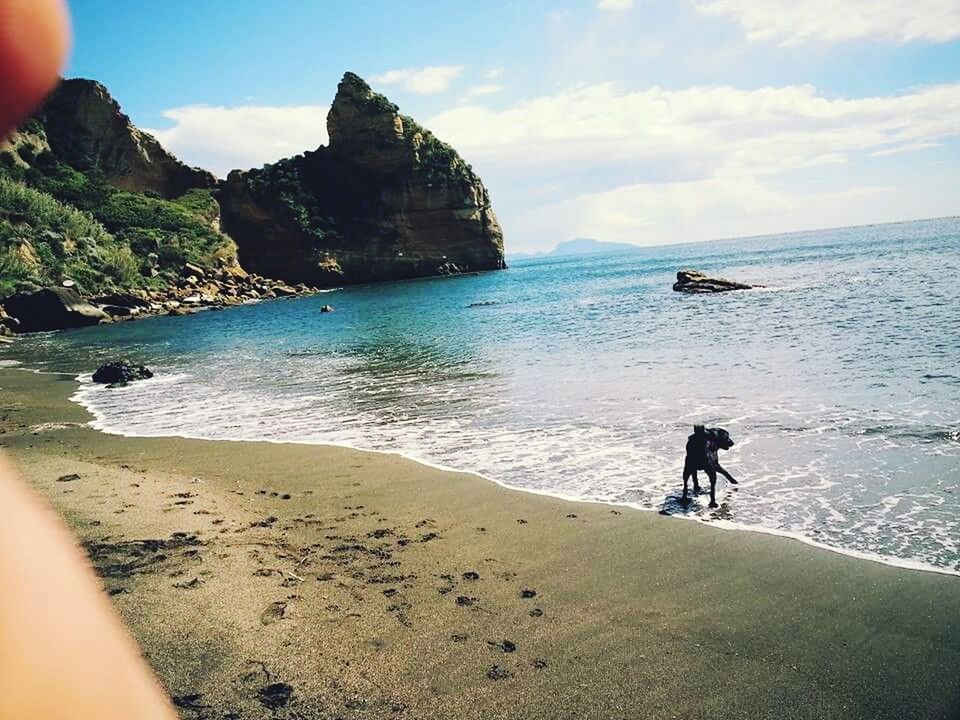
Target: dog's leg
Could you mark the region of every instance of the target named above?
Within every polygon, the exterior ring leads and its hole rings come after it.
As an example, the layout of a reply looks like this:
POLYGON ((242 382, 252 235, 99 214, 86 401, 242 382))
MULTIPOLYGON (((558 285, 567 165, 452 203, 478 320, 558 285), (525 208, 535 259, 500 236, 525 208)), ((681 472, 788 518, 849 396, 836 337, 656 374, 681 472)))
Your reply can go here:
POLYGON ((698 481, 698 477, 697 470, 693 468, 692 472, 693 488, 693 494, 698 495, 702 492, 698 481))
POLYGON ((735 485, 739 482, 731 476, 728 472, 717 463, 716 466, 716 470, 720 473, 725 476, 730 483, 735 485))
POLYGON ((681 504, 686 505, 690 502, 688 495, 688 484, 690 475, 690 471, 689 464, 685 463, 683 474, 683 492, 681 502, 681 504))
POLYGON ((709 507, 714 508, 718 507, 715 498, 716 477, 716 473, 713 469, 709 468, 706 471, 708 475, 710 483, 710 500, 709 507))

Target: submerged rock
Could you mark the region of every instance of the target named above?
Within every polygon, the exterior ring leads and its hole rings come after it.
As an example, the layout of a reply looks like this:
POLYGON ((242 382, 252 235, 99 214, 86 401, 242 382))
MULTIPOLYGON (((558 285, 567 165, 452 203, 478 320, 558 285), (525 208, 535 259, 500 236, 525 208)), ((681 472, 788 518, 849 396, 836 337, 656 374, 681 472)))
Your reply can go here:
POLYGON ((97 383, 106 384, 124 384, 135 380, 146 379, 153 377, 153 373, 145 366, 133 364, 126 361, 114 361, 99 367, 93 376, 93 381, 97 383))
POLYGON ((83 299, 73 288, 51 287, 32 292, 19 292, 5 299, 3 304, 7 312, 18 321, 17 332, 29 332, 55 330, 95 325, 109 318, 106 314, 83 299))
POLYGON ((701 293, 711 293, 752 289, 753 286, 722 278, 711 277, 698 270, 682 270, 677 272, 677 280, 673 286, 674 291, 696 294, 701 293))

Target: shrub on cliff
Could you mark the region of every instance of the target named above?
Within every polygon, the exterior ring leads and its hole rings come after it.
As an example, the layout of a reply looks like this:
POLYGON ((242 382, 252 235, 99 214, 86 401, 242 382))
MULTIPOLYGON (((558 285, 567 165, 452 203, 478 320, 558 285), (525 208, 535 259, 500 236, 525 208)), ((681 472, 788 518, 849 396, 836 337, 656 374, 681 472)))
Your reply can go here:
POLYGON ((114 187, 96 172, 83 173, 57 160, 48 150, 33 156, 29 167, 9 160, 0 165, 0 259, 0 298, 22 281, 42 285, 56 283, 65 276, 76 281, 84 292, 94 293, 156 285, 177 274, 185 261, 208 267, 235 256, 233 241, 215 229, 219 211, 210 189, 191 190, 175 200, 166 200, 151 193, 127 192, 114 187), (152 251, 159 256, 158 280, 140 273, 143 258, 152 251))

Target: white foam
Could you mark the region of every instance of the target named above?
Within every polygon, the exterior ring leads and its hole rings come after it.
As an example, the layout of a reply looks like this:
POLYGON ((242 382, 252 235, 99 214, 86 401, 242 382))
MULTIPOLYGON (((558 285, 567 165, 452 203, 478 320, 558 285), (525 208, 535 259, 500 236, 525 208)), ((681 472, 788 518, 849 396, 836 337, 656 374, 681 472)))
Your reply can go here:
MULTIPOLYGON (((517 486, 472 468, 469 460, 459 467, 424 457, 420 452, 404 449, 388 450, 372 449, 359 442, 290 437, 268 437, 238 423, 230 434, 183 431, 184 416, 180 407, 169 413, 165 410, 160 413, 175 421, 178 428, 165 427, 155 431, 141 427, 135 430, 122 427, 117 420, 111 422, 98 401, 110 397, 119 401, 124 395, 135 401, 149 385, 173 384, 190 378, 187 374, 171 374, 140 382, 127 388, 106 389, 89 383, 89 376, 78 376, 81 385, 71 398, 93 414, 90 426, 103 432, 130 437, 179 437, 202 440, 303 444, 346 448, 364 452, 398 456, 444 471, 467 472, 511 490, 552 497, 571 502, 584 502, 649 511, 661 511, 661 505, 650 500, 628 501, 618 497, 619 491, 566 492, 550 488, 517 486)), ((900 568, 960 576, 960 570, 914 559, 829 544, 800 531, 779 525, 740 522, 719 517, 712 511, 694 505, 685 511, 669 513, 672 517, 703 522, 720 529, 758 532, 795 540, 831 552, 900 568)), ((567 447, 567 457, 589 466, 586 461, 636 448, 605 447, 592 444, 599 428, 585 428, 587 451, 575 451, 567 447)), ((798 471, 791 476, 781 473, 758 477, 740 484, 740 497, 744 498, 752 486, 767 490, 774 484, 788 489, 791 482, 806 475, 798 471)), ((551 461, 551 451, 541 447, 539 452, 528 457, 525 463, 536 469, 551 461)), ((658 478, 632 487, 655 496, 663 491, 664 480, 658 478)), ((862 522, 854 526, 865 536, 885 528, 880 514, 874 523, 862 522)), ((834 521, 843 522, 847 517, 821 498, 816 504, 834 521)), ((938 538, 943 548, 955 550, 956 544, 947 533, 928 528, 928 536, 938 538)), ((115 418, 134 416, 138 409, 111 402, 109 408, 115 418)), ((543 428, 536 427, 516 432, 513 442, 529 439, 532 434, 549 435, 543 428)), ((887 512, 901 501, 890 496, 877 504, 887 512)), ((316 395, 289 399, 288 407, 322 398, 316 395)), ((806 489, 825 489, 837 484, 821 478, 806 489)), ((652 468, 663 459, 651 452, 645 463, 652 468)), ((455 422, 450 429, 436 428, 434 434, 448 432, 454 435, 460 431, 455 422)), ((251 417, 258 417, 260 404, 250 398, 251 417)), ((347 425, 363 426, 363 418, 354 418, 347 425)), ((301 430, 314 433, 316 429, 308 423, 301 430)), ((510 438, 499 437, 503 444, 510 445, 510 438)), ((202 419, 193 424, 204 426, 202 419)), ((759 503, 759 495, 750 498, 759 503)), ((495 467, 497 453, 492 453, 495 467)), ((676 490, 675 483, 666 484, 676 490)), ((740 449, 749 443, 741 442, 740 449)))

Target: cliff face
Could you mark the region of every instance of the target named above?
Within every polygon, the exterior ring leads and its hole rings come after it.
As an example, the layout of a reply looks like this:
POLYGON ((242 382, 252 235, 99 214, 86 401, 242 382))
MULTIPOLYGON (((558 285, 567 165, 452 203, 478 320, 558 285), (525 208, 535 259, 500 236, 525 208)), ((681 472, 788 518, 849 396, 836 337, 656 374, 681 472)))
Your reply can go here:
POLYGON ((224 230, 237 241, 241 263, 249 270, 282 280, 325 286, 504 268, 503 237, 487 192, 479 178, 451 147, 441 142, 352 73, 344 75, 327 119, 329 146, 257 170, 232 172, 218 193, 224 230))
POLYGON ((103 85, 95 81, 83 79, 63 80, 38 114, 37 119, 43 124, 51 151, 63 162, 82 172, 100 171, 114 187, 135 192, 153 191, 166 198, 175 198, 194 188, 212 188, 217 182, 211 173, 187 166, 168 153, 153 137, 135 127, 103 85))
POLYGON ((66 284, 88 299, 121 291, 160 291, 177 286, 186 262, 215 274, 238 270, 235 244, 219 230, 219 207, 213 197, 215 178, 205 171, 189 168, 163 149, 155 139, 135 127, 102 85, 91 80, 66 80, 52 94, 43 108, 8 138, 0 142, 0 300, 13 293, 66 284))

